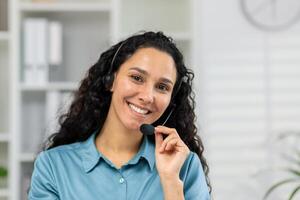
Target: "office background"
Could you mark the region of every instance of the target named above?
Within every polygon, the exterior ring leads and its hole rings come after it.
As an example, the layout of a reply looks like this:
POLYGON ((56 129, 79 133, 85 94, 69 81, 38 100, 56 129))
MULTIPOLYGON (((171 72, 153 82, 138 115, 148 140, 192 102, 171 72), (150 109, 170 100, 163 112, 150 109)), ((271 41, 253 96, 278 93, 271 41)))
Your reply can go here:
MULTIPOLYGON (((210 167, 210 174, 214 200, 260 200, 269 187, 278 181, 291 176, 280 169, 294 166, 291 160, 295 158, 299 144, 300 122, 300 2, 296 0, 228 0, 224 1, 212 0, 156 0, 152 1, 140 0, 91 0, 87 1, 55 0, 0 0, 0 165, 9 170, 7 175, 0 176, 0 200, 26 199, 26 189, 30 181, 34 157, 40 144, 49 132, 55 130, 57 111, 62 112, 67 106, 72 94, 88 66, 95 62, 100 52, 121 39, 140 30, 161 30, 173 37, 185 55, 187 63, 195 72, 195 90, 197 102, 197 110, 199 133, 203 139, 206 147, 205 154, 210 167), (38 33, 39 42, 33 40, 32 32, 38 33), (54 30, 52 36, 49 30, 54 30)), ((296 185, 290 184, 278 189, 269 197, 273 200, 284 200, 296 185)), ((300 198, 300 194, 294 198, 300 198)))

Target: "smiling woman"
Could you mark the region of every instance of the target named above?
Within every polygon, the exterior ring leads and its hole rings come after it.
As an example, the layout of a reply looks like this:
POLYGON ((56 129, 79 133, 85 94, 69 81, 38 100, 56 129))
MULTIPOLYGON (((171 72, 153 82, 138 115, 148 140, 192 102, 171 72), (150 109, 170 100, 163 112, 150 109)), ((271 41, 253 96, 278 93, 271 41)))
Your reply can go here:
POLYGON ((141 134, 136 131, 144 123, 148 123, 150 124, 157 120, 164 112, 168 106, 170 102, 173 87, 176 80, 176 68, 173 60, 171 56, 164 52, 151 47, 152 48, 142 48, 136 51, 127 61, 123 63, 115 74, 115 78, 111 90, 112 94, 111 109, 109 109, 108 118, 111 119, 120 119, 120 123, 128 130, 136 133, 139 137, 141 134))
POLYGON ((193 74, 183 63, 183 57, 171 38, 167 37, 162 32, 145 32, 131 37, 113 46, 102 54, 99 59, 89 70, 86 76, 82 81, 68 112, 60 117, 60 130, 49 137, 44 149, 38 156, 36 160, 28 199, 100 199, 157 199, 193 199, 206 200, 210 199, 210 187, 208 179, 208 167, 203 155, 204 148, 194 123, 195 121, 193 93, 191 89, 193 74), (151 124, 155 127, 154 135, 143 135, 140 131, 141 124, 151 124))

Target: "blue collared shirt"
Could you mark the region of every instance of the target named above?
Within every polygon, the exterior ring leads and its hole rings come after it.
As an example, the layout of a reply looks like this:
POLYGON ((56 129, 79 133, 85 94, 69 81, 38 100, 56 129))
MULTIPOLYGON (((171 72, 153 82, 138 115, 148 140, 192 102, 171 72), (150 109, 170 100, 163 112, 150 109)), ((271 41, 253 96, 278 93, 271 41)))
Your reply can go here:
MULTIPOLYGON (((126 164, 118 168, 96 149, 95 142, 95 133, 90 138, 85 141, 57 147, 40 153, 35 161, 29 194, 29 200, 52 200, 56 199, 67 200, 94 200, 98 199, 109 200, 158 200, 163 199, 163 192, 158 173, 155 164, 155 145, 146 137, 144 137, 142 144, 137 154, 126 164)), ((209 200, 210 198, 201 163, 198 157, 195 153, 190 153, 183 166, 180 172, 180 178, 184 184, 184 195, 186 200, 209 200)))

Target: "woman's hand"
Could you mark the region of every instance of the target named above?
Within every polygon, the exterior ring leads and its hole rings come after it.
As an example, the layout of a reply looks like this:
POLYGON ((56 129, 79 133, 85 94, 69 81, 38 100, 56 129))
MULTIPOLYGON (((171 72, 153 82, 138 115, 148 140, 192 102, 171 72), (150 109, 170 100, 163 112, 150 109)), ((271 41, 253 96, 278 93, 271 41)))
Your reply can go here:
POLYGON ((156 126, 155 129, 155 140, 156 148, 155 146, 156 166, 161 179, 175 179, 179 180, 179 173, 182 166, 190 152, 189 148, 186 145, 181 139, 179 135, 176 130, 176 129, 163 126, 156 126), (163 139, 163 135, 167 136, 163 139))

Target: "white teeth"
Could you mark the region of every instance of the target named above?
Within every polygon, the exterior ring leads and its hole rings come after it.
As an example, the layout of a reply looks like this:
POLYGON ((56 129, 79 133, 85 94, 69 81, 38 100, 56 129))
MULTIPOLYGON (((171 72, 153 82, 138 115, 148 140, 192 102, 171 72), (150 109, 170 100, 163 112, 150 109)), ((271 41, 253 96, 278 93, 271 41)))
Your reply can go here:
POLYGON ((136 112, 142 114, 147 114, 148 112, 148 110, 145 110, 137 107, 131 104, 129 104, 129 107, 136 112))

